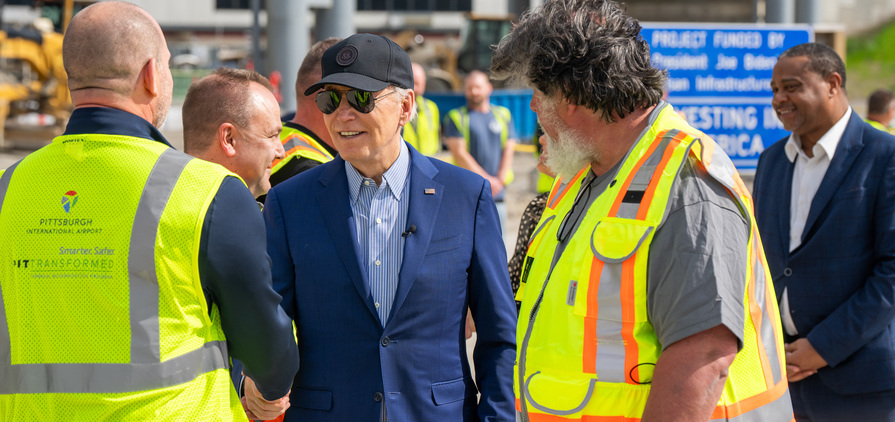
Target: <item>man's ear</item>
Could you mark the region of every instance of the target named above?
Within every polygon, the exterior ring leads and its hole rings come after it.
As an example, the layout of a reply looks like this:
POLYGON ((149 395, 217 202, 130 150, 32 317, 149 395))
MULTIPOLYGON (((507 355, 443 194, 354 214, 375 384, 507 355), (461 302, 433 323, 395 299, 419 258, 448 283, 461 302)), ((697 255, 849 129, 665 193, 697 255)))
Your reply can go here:
POLYGON ((415 93, 409 89, 407 97, 405 97, 401 104, 401 118, 399 124, 403 126, 410 122, 410 117, 415 106, 415 93))
POLYGON ((563 98, 561 101, 561 107, 559 107, 563 109, 567 116, 571 116, 575 114, 581 107, 575 104, 574 104, 563 98))
POLYGON ((224 153, 228 157, 232 157, 236 155, 236 141, 235 136, 236 128, 232 123, 224 122, 218 128, 216 134, 216 141, 224 153))
POLYGON ((833 96, 837 94, 841 89, 842 79, 841 75, 837 72, 833 72, 825 78, 830 87, 830 95, 833 96))
POLYGON ((157 62, 155 58, 151 58, 143 67, 141 70, 141 76, 144 89, 152 95, 150 96, 156 97, 160 96, 161 88, 161 81, 158 68, 157 67, 157 62))

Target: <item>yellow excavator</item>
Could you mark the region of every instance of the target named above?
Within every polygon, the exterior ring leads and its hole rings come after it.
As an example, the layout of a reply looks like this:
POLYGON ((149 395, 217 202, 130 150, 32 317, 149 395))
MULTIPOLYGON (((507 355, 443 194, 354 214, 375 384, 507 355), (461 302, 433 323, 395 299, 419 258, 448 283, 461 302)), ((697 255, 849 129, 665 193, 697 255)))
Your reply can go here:
MULTIPOLYGON (((3 25, 0 31, 0 149, 10 147, 7 134, 15 133, 15 137, 49 139, 62 131, 72 109, 68 88, 67 77, 62 64, 62 47, 63 33, 75 11, 95 2, 75 0, 43 0, 31 2, 30 8, 41 11, 41 17, 26 25, 3 25)), ((0 0, 0 22, 3 22, 2 13, 7 6, 6 1, 0 0)))

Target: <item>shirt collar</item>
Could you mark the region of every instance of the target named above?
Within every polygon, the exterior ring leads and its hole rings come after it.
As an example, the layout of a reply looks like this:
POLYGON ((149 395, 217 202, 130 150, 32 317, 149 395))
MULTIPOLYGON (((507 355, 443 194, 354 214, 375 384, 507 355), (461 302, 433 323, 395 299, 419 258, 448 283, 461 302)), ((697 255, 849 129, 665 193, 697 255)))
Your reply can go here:
MULTIPOLYGON (((405 143, 402 138, 399 156, 389 169, 383 175, 383 180, 395 199, 400 201, 404 185, 409 173, 410 153, 405 143)), ((359 196, 361 185, 365 177, 360 174, 347 160, 345 164, 351 198, 351 202, 356 202, 359 196)))
MULTIPOLYGON (((836 149, 847 126, 848 121, 852 113, 852 108, 849 106, 846 112, 818 141, 814 148, 814 155, 817 156, 819 151, 823 151, 830 161, 832 160, 836 149)), ((799 153, 804 154, 801 147, 801 142, 797 134, 791 133, 784 147, 785 153, 790 162, 794 162, 799 153)))
POLYGON ((141 117, 119 109, 104 107, 86 107, 74 109, 65 130, 64 135, 83 134, 101 134, 125 136, 154 140, 173 148, 157 128, 141 117))

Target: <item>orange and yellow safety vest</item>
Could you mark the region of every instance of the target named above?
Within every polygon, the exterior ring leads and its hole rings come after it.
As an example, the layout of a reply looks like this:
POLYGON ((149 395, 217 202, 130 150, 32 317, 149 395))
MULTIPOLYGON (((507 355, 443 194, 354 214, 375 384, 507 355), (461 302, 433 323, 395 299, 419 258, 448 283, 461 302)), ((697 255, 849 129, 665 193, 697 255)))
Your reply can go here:
POLYGON ((518 407, 525 421, 580 421, 585 422, 640 421, 648 398, 654 366, 663 350, 647 314, 647 273, 650 244, 665 215, 673 185, 685 160, 691 159, 727 189, 752 227, 748 244, 746 288, 742 301, 745 311, 743 346, 734 359, 721 397, 711 417, 715 420, 782 422, 793 420, 788 391, 779 315, 772 283, 754 218, 751 197, 729 159, 711 139, 688 125, 669 107, 664 107, 649 130, 633 147, 610 185, 592 204, 550 273, 557 244, 557 231, 564 216, 571 211, 578 188, 589 167, 572 178, 558 178, 551 191, 544 214, 532 235, 517 299, 523 299, 517 333, 519 343, 514 381, 518 407), (626 196, 640 201, 623 201, 626 196), (576 289, 569 288, 571 282, 577 283, 576 289))

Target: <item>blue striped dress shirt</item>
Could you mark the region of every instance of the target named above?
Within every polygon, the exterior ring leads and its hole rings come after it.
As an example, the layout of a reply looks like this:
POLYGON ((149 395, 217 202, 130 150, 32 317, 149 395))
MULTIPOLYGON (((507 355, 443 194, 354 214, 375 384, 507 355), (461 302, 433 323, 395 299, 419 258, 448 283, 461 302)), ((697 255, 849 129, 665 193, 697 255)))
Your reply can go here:
POLYGON ((385 326, 391 309, 397 286, 399 273, 403 259, 404 238, 401 234, 406 231, 409 196, 406 188, 409 178, 410 153, 406 145, 402 140, 399 156, 395 162, 383 175, 382 182, 378 187, 372 179, 363 177, 349 162, 345 162, 349 188, 349 198, 355 222, 357 240, 372 295, 382 326, 385 326))

